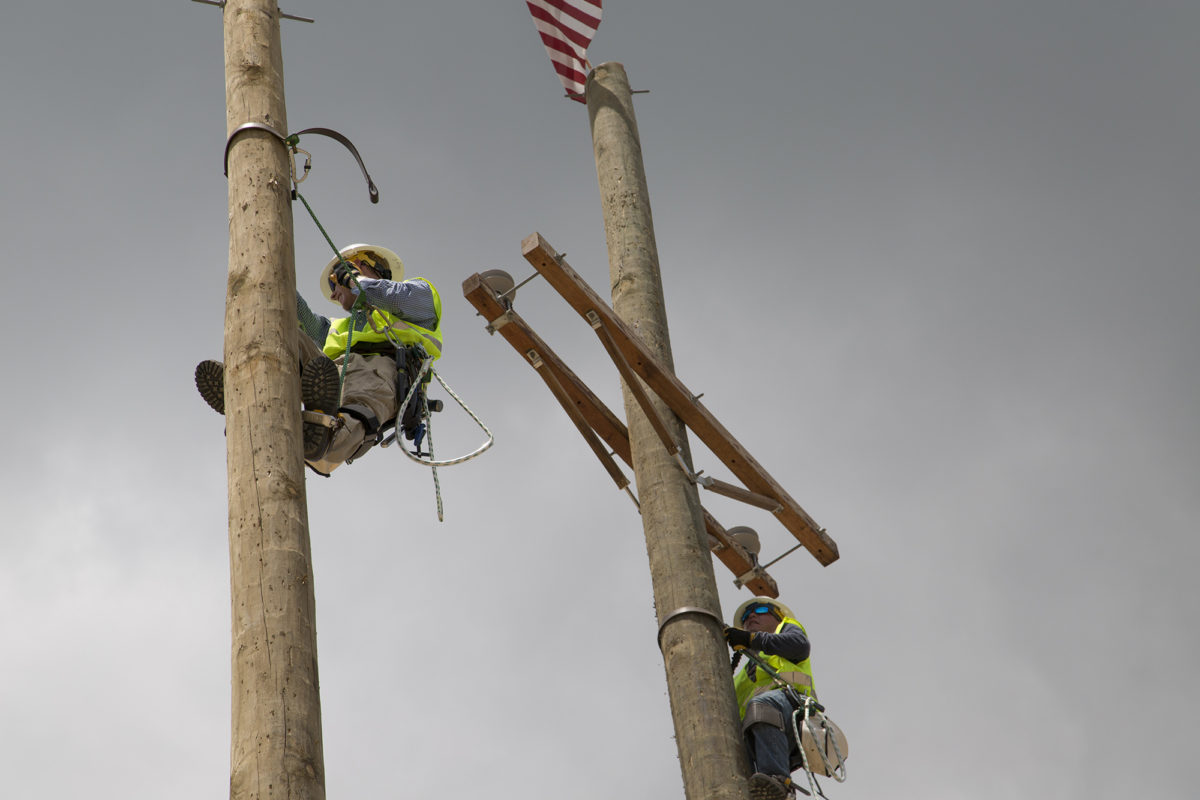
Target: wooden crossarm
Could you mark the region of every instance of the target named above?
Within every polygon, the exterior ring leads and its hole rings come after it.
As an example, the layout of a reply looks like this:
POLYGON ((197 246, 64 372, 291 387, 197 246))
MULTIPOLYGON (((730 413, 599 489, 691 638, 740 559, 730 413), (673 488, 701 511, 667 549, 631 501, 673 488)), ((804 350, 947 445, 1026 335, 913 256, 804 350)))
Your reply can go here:
POLYGON ((604 405, 578 377, 515 311, 505 309, 497 300, 495 294, 482 280, 478 273, 466 279, 463 284, 464 296, 471 302, 490 325, 502 317, 508 321, 495 331, 505 338, 527 361, 531 351, 543 359, 548 368, 596 433, 628 464, 631 460, 627 427, 623 422, 604 405))
MULTIPOLYGON (((533 366, 529 353, 534 353, 542 365, 535 368, 565 408, 564 397, 574 404, 579 414, 627 465, 633 467, 627 428, 515 311, 505 309, 496 299, 495 293, 483 283, 480 274, 469 276, 463 283, 464 295, 488 322, 489 326, 502 318, 505 322, 495 330, 533 366), (557 392, 547 375, 552 375, 562 393, 557 392)), ((754 565, 747 551, 727 537, 724 528, 707 510, 702 508, 706 531, 717 543, 712 549, 714 554, 747 588, 759 595, 778 597, 778 585, 766 571, 754 565)), ((609 468, 610 476, 617 480, 609 468)))
POLYGON ((567 301, 586 320, 592 311, 612 337, 628 364, 750 491, 778 501, 779 509, 774 512, 784 526, 824 565, 832 564, 839 556, 836 543, 713 416, 675 375, 660 364, 640 339, 545 240, 540 234, 535 232, 522 242, 522 255, 567 301))

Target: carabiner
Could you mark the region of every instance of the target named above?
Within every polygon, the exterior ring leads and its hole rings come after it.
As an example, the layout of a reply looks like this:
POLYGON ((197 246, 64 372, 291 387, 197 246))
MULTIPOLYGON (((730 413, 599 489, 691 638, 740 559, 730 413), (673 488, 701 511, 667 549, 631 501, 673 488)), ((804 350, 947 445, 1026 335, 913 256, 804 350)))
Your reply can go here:
POLYGON ((290 162, 292 183, 297 186, 307 178, 311 169, 311 153, 299 148, 293 143, 290 148, 292 152, 290 162), (305 157, 305 162, 303 168, 303 175, 297 179, 296 174, 296 169, 295 158, 297 154, 303 154, 305 157))

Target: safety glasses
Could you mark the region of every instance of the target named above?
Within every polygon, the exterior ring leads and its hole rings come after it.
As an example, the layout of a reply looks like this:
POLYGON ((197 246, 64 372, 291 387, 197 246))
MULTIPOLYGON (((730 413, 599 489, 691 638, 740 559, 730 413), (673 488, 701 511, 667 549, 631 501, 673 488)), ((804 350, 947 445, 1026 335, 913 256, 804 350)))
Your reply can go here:
POLYGON ((764 604, 748 607, 743 614, 740 621, 744 623, 752 614, 761 614, 772 613, 773 609, 771 606, 764 604))

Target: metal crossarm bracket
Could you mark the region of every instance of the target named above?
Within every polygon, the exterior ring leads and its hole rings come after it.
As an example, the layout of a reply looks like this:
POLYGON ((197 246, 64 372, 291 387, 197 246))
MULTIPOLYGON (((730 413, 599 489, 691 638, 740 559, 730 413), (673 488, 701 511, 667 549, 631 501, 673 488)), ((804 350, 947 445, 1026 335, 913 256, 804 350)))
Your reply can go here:
POLYGON ((490 322, 485 328, 490 335, 494 335, 495 332, 510 322, 511 317, 507 311, 490 322))

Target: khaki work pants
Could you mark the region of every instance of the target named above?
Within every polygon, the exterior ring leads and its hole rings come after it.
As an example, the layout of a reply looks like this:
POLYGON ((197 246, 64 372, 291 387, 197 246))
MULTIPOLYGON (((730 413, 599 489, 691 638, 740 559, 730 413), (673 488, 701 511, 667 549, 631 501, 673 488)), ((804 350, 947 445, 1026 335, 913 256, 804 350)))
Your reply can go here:
MULTIPOLYGON (((396 396, 396 364, 394 356, 381 354, 363 356, 352 352, 346 367, 340 406, 358 405, 369 408, 381 425, 396 418, 399 400, 396 396)), ((344 425, 335 432, 330 445, 322 460, 309 462, 319 472, 328 474, 356 452, 367 434, 366 428, 361 421, 347 413, 341 413, 344 425)), ((304 364, 322 353, 321 348, 301 330, 299 334, 301 359, 304 364)), ((334 359, 340 373, 345 356, 334 359)))

